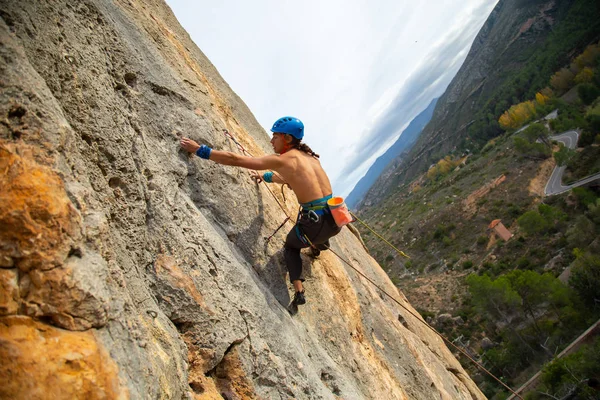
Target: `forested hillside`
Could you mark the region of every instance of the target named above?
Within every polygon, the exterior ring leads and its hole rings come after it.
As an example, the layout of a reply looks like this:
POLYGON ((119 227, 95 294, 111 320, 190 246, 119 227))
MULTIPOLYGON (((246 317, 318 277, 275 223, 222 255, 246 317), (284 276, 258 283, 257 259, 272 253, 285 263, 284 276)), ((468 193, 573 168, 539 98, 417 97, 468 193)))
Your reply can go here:
POLYGON ((398 188, 401 192, 407 188, 404 186, 434 163, 449 154, 459 155, 466 151, 479 152, 487 141, 503 133, 497 119, 512 105, 530 98, 547 85, 552 74, 566 64, 587 45, 600 37, 600 3, 595 0, 544 0, 502 0, 497 5, 477 36, 463 65, 438 103, 431 121, 426 127, 408 156, 387 174, 391 178, 380 180, 373 185, 368 196, 375 204, 398 188))
MULTIPOLYGON (((600 189, 597 179, 576 188, 569 187, 587 177, 600 177, 600 84, 599 3, 587 1, 557 2, 500 2, 478 39, 488 36, 507 9, 521 8, 538 15, 525 25, 513 24, 516 43, 523 40, 522 52, 505 43, 506 64, 500 65, 493 75, 505 79, 490 86, 491 75, 483 79, 476 92, 449 106, 448 100, 462 93, 456 78, 438 104, 432 120, 414 148, 412 166, 401 165, 385 186, 380 182, 370 194, 373 205, 363 207, 358 215, 412 258, 403 259, 370 232, 362 232, 367 246, 394 281, 429 321, 512 387, 516 389, 541 369, 538 385, 525 398, 562 398, 597 399, 600 395, 597 384, 600 379, 600 342, 593 338, 584 349, 557 361, 556 356, 600 317, 600 189), (551 24, 551 30, 528 43, 526 33, 543 23, 551 24), (565 169, 555 194, 547 183, 557 166, 565 169), (565 132, 576 138, 569 148, 559 134, 565 132), (446 130, 461 121, 468 123, 462 129, 446 130), (416 167, 426 159, 428 168, 416 167)), ((492 399, 505 399, 509 393, 465 362, 482 391, 492 399)), ((466 68, 479 63, 476 59, 467 59, 466 68)))

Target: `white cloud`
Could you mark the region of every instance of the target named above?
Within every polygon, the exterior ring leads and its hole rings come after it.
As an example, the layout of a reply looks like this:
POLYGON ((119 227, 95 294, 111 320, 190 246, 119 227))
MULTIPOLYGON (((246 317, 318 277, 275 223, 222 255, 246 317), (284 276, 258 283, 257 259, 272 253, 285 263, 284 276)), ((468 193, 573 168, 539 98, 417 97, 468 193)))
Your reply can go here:
POLYGON ((258 0, 251 2, 236 0, 217 2, 202 0, 167 0, 180 22, 234 90, 250 108, 261 125, 268 131, 274 120, 284 115, 293 115, 303 120, 306 127, 305 141, 319 154, 338 194, 347 194, 375 160, 393 143, 406 125, 436 97, 442 93, 462 63, 473 39, 498 0, 434 0, 422 3, 403 0, 370 2, 359 0, 326 2, 309 0, 303 2, 258 0))

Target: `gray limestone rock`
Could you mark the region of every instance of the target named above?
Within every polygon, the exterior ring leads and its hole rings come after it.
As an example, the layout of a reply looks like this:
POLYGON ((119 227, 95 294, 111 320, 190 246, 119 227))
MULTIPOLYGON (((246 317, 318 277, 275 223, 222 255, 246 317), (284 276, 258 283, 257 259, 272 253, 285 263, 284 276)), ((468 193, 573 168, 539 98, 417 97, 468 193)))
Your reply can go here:
POLYGON ((481 342, 481 346, 484 350, 488 350, 494 347, 494 343, 489 339, 490 338, 484 337, 481 342))

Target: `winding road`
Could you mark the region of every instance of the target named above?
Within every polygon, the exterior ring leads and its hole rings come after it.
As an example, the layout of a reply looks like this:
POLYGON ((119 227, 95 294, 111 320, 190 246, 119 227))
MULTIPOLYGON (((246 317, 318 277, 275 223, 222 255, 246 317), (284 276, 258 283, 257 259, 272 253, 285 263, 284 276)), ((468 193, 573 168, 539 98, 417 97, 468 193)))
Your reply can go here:
MULTIPOLYGON (((562 179, 566 166, 556 166, 545 188, 544 192, 546 196, 554 195, 562 193, 571 189, 588 183, 600 179, 600 173, 595 174, 566 186, 562 184, 562 179)), ((572 130, 551 137, 551 139, 562 143, 567 147, 571 149, 576 149, 579 132, 572 130)))

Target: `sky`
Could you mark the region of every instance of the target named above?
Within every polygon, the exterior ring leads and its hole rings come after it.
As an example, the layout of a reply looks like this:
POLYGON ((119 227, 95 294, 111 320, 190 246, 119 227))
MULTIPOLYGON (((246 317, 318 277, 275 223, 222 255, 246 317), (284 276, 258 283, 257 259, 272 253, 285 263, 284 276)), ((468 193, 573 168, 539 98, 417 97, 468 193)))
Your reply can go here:
POLYGON ((268 134, 275 120, 283 116, 293 116, 302 120, 305 126, 304 142, 320 155, 320 160, 332 183, 334 194, 346 196, 378 157, 392 145, 414 117, 424 110, 432 100, 442 94, 462 64, 476 35, 496 4, 498 0, 432 0, 425 2, 398 0, 335 0, 323 1, 261 0, 247 1, 166 0, 181 24, 231 87, 246 104, 268 134))

